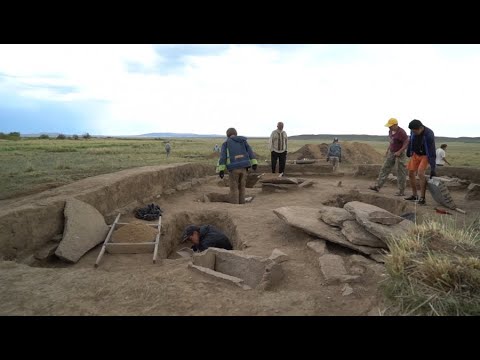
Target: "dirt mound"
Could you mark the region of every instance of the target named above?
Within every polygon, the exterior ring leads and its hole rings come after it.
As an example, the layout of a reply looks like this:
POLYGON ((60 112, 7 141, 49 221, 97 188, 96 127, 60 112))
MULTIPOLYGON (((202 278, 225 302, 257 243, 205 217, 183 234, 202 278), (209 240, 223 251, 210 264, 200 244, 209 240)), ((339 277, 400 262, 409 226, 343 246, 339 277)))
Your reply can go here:
POLYGON ((158 232, 154 227, 138 222, 132 222, 131 224, 125 225, 121 227, 117 230, 113 232, 112 237, 112 242, 123 243, 131 243, 152 242, 154 241, 158 232))
MULTIPOLYGON (((356 142, 341 142, 342 150, 342 162, 348 164, 379 164, 383 163, 383 156, 368 144, 356 142)), ((328 144, 323 143, 321 144, 307 144, 295 152, 288 154, 288 159, 290 160, 313 159, 326 160, 328 149, 328 144)))

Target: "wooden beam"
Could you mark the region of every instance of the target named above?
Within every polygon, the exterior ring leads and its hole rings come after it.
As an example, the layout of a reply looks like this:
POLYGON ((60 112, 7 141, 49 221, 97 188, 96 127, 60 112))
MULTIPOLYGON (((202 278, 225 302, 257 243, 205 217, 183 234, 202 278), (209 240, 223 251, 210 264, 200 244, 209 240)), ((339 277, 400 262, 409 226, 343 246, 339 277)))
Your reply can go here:
POLYGON ((113 224, 112 224, 110 229, 107 235, 100 252, 95 263, 94 267, 97 268, 99 265, 100 261, 102 258, 104 254, 106 249, 106 245, 110 238, 119 219, 121 215, 119 212, 117 216, 115 219, 113 224))
POLYGON ((156 264, 157 257, 158 253, 158 249, 160 237, 161 227, 161 223, 162 217, 160 214, 157 227, 158 231, 155 242, 155 245, 153 257, 153 263, 156 264))

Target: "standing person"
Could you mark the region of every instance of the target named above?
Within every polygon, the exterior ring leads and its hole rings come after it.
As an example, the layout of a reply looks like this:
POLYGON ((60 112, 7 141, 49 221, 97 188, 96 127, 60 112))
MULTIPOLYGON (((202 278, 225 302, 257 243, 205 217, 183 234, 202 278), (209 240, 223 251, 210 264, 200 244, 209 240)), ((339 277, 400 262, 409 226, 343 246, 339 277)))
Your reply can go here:
POLYGON ((215 144, 213 151, 216 152, 220 152, 220 148, 218 144, 215 144))
POLYGON ((444 166, 446 162, 446 164, 451 165, 447 160, 446 157, 446 152, 447 144, 441 144, 440 148, 436 150, 436 166, 444 166))
POLYGON ((436 175, 435 169, 436 161, 436 157, 434 132, 422 124, 420 120, 414 119, 409 124, 409 128, 411 132, 407 155, 410 159, 408 166, 410 185, 412 189, 412 195, 404 199, 414 201, 421 205, 425 205, 426 182, 425 171, 429 164, 430 166, 430 178, 436 175), (421 196, 418 197, 415 174, 417 171, 420 184, 421 196))
POLYGON ((409 138, 405 131, 400 127, 398 125, 398 119, 392 118, 384 125, 389 128, 389 135, 390 143, 385 155, 386 157, 375 184, 368 188, 377 192, 378 192, 384 184, 393 167, 396 165, 397 175, 397 183, 398 191, 394 194, 397 196, 405 196, 406 178, 407 173, 406 164, 406 155, 405 150, 407 149, 409 142, 409 138))
POLYGON ((237 132, 235 128, 229 128, 226 133, 227 139, 222 145, 218 165, 219 163, 218 169, 220 178, 223 179, 226 168, 229 172, 230 192, 230 201, 234 204, 245 204, 245 193, 247 173, 247 169, 251 167, 256 172, 258 162, 252 149, 248 143, 246 137, 241 136, 237 136, 237 132))
POLYGON ((168 158, 170 154, 171 150, 171 146, 169 142, 167 142, 165 146, 165 149, 167 157, 168 158))
POLYGON ((287 155, 288 149, 288 140, 287 133, 283 130, 284 126, 283 122, 278 122, 277 129, 272 132, 269 141, 269 145, 271 153, 271 157, 272 173, 275 173, 276 168, 277 158, 279 161, 279 170, 280 176, 283 176, 285 169, 287 155))
POLYGON ((338 138, 336 137, 335 137, 332 144, 328 147, 327 158, 327 162, 332 161, 333 171, 334 172, 338 171, 337 170, 339 165, 337 164, 341 163, 341 146, 338 142, 338 138))

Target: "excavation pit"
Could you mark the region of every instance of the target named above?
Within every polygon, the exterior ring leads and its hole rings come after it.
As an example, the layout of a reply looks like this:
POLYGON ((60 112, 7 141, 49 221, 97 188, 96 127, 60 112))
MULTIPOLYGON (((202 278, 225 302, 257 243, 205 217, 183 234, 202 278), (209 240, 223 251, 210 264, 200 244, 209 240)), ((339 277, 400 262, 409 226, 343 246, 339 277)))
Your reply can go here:
POLYGON ((264 258, 257 256, 244 254, 238 251, 230 251, 222 249, 210 248, 200 254, 194 254, 191 263, 189 263, 189 268, 204 275, 226 283, 234 284, 241 287, 246 290, 253 289, 267 290, 273 287, 283 278, 284 274, 281 262, 286 260, 286 255, 282 253, 283 257, 275 257, 274 252, 270 258, 264 258))
POLYGON ((229 239, 234 250, 243 250, 245 246, 238 236, 236 226, 233 222, 228 213, 220 211, 206 211, 188 212, 180 212, 172 214, 168 217, 162 225, 160 241, 159 258, 179 259, 181 256, 176 252, 186 247, 189 248, 194 244, 188 241, 182 244, 181 237, 183 232, 186 227, 191 224, 199 226, 204 225, 212 225, 225 234, 229 239))

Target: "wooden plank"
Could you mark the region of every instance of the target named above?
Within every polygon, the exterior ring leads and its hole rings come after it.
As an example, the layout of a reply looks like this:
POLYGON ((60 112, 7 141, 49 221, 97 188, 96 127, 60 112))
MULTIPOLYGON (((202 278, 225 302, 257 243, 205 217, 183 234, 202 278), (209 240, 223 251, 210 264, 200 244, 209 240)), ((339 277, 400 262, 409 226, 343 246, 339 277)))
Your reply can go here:
POLYGON ((155 245, 153 257, 153 263, 155 264, 157 259, 158 253, 158 249, 160 237, 161 229, 161 222, 162 216, 160 215, 158 223, 157 233, 155 243, 155 245))
POLYGON ((100 261, 102 258, 104 254, 106 249, 106 245, 108 242, 120 217, 121 215, 119 212, 117 216, 114 221, 107 235, 103 245, 95 263, 94 267, 97 268, 99 265, 100 261))
POLYGON ((108 243, 106 247, 106 252, 113 254, 129 254, 146 253, 150 253, 154 250, 155 246, 155 242, 149 242, 147 243, 108 243))

